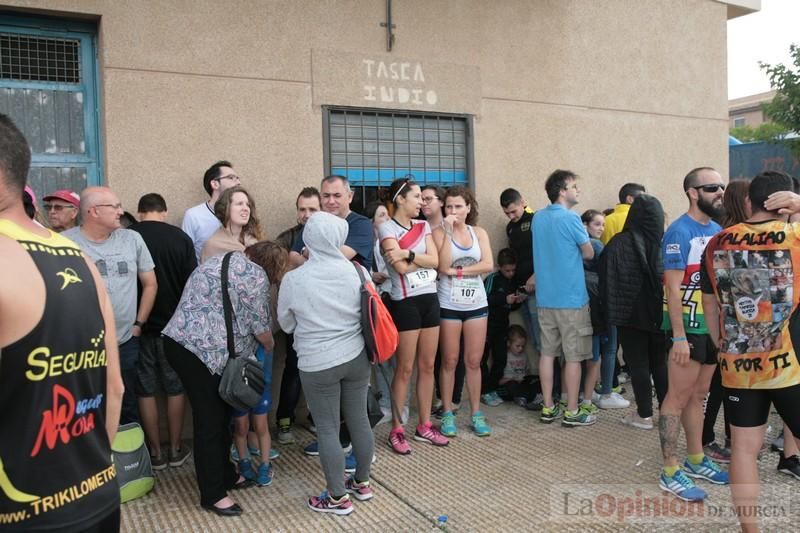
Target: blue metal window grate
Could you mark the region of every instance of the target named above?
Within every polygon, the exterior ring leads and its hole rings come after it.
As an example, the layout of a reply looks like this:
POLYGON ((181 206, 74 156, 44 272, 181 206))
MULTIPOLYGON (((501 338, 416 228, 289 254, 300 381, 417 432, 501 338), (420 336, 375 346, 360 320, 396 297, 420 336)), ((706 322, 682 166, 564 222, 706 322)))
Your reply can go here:
POLYGON ((387 187, 394 179, 410 174, 421 184, 433 183, 445 186, 468 183, 467 134, 467 122, 464 117, 440 115, 412 114, 400 112, 382 112, 367 110, 330 109, 328 120, 328 145, 331 174, 345 175, 354 186, 377 187, 387 187))

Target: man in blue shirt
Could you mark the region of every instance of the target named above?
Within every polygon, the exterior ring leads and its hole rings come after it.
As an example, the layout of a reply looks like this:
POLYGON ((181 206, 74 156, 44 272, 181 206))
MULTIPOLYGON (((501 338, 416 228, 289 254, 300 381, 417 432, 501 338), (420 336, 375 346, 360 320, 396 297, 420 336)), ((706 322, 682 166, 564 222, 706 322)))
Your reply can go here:
MULTIPOLYGON (((372 225, 369 219, 349 209, 354 195, 347 178, 343 176, 333 175, 326 177, 322 180, 320 190, 323 210, 347 220, 349 232, 341 251, 348 259, 357 261, 369 271, 372 265, 374 245, 374 237, 372 225)), ((307 252, 303 243, 302 234, 295 243, 290 254, 290 261, 293 266, 298 266, 307 260, 307 252)))
POLYGON ((578 406, 581 371, 581 362, 592 358, 592 330, 583 267, 583 259, 593 259, 594 253, 588 234, 578 215, 570 210, 578 201, 579 191, 576 174, 567 170, 556 170, 546 180, 545 189, 552 205, 535 213, 533 224, 533 257, 536 268, 536 295, 541 331, 541 351, 539 368, 544 404, 540 420, 544 423, 551 423, 562 415, 561 406, 554 401, 552 393, 554 358, 562 354, 565 362, 565 377, 568 400, 562 426, 584 426, 594 424, 596 420, 590 405, 578 406))

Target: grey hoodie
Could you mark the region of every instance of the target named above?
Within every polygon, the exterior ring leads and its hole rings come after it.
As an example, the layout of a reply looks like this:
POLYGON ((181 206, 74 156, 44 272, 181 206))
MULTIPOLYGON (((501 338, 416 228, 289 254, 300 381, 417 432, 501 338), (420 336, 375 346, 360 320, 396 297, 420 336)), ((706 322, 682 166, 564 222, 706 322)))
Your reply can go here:
POLYGON ((309 252, 309 260, 301 266, 285 275, 281 284, 278 300, 277 317, 282 330, 288 333, 294 333, 294 347, 298 356, 298 369, 307 372, 322 371, 345 363, 360 355, 364 348, 360 317, 360 280, 353 264, 339 251, 348 234, 348 223, 342 218, 323 212, 317 212, 306 222, 303 237, 304 243, 309 252))

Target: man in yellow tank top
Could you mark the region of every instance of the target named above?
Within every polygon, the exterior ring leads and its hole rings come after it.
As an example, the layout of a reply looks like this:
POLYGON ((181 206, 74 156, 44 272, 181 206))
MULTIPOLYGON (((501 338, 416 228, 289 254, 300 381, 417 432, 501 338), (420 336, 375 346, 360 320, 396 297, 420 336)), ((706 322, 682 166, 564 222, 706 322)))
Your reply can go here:
POLYGON ((0 115, 0 294, 0 426, 0 524, 10 525, 12 529, 103 531, 119 531, 119 492, 110 446, 118 426, 122 389, 113 314, 100 274, 73 242, 32 222, 24 213, 22 195, 30 164, 30 150, 24 137, 7 115, 0 115))

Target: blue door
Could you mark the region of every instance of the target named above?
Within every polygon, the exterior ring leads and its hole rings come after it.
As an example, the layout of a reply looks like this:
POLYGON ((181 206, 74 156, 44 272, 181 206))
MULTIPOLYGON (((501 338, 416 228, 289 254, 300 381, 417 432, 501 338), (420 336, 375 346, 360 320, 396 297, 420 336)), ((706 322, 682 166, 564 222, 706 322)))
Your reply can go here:
POLYGON ((0 113, 9 115, 25 135, 32 149, 32 165, 28 180, 38 197, 58 189, 71 189, 78 192, 88 185, 97 185, 103 181, 99 132, 96 48, 96 30, 93 24, 46 18, 20 17, 0 12, 0 113))

